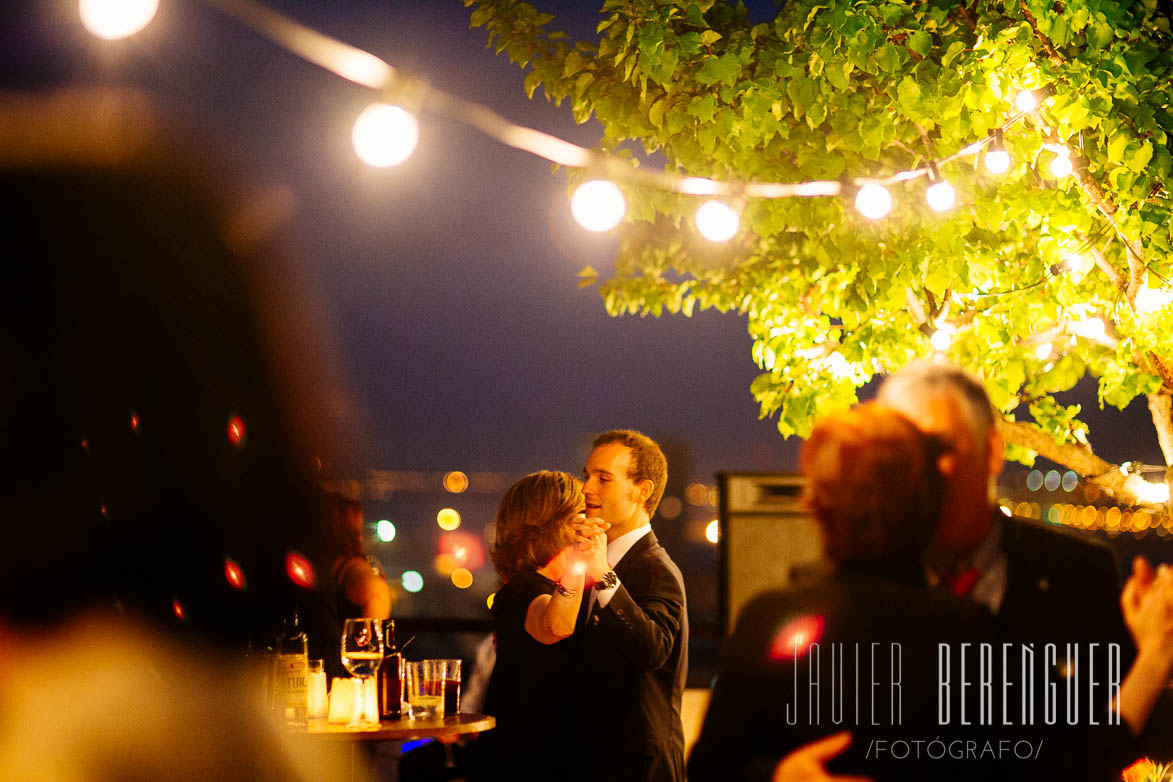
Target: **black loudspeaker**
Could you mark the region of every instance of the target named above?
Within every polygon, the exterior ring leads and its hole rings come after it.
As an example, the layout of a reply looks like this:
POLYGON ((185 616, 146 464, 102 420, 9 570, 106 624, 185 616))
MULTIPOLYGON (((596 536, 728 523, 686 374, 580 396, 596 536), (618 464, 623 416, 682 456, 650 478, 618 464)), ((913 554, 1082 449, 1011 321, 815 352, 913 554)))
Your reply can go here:
POLYGON ((824 569, 821 536, 816 523, 800 502, 805 480, 797 473, 719 473, 719 619, 723 634, 730 634, 741 607, 752 597, 761 591, 788 586, 798 572, 818 572, 824 569))

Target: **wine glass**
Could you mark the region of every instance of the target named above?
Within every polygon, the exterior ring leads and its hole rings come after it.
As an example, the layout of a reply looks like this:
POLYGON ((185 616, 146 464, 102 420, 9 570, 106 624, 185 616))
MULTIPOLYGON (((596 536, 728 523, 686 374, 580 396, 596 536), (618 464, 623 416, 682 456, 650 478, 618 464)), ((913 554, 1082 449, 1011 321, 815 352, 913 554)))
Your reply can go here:
POLYGON ((384 649, 381 622, 373 618, 346 618, 341 641, 341 660, 344 666, 352 675, 360 680, 359 695, 361 710, 356 720, 351 723, 351 727, 378 727, 379 721, 374 688, 370 681, 375 675, 382 661, 384 649))

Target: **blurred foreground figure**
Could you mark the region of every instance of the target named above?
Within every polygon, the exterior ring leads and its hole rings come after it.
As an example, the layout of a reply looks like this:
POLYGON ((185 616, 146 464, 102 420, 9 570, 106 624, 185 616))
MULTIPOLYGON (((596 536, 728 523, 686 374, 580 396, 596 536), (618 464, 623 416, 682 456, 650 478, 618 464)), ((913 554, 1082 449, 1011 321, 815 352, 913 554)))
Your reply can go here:
POLYGON ((312 308, 290 301, 293 269, 277 268, 271 230, 289 205, 281 198, 245 198, 194 172, 226 170, 219 159, 171 130, 141 95, 119 91, 75 90, 36 96, 0 93, 0 231, 5 249, 0 284, 0 779, 329 779, 335 770, 291 750, 259 709, 260 680, 242 686, 237 669, 249 636, 264 630, 314 595, 315 577, 290 546, 310 524, 313 455, 327 458, 312 427, 326 423, 310 389, 322 389, 313 350, 312 308))

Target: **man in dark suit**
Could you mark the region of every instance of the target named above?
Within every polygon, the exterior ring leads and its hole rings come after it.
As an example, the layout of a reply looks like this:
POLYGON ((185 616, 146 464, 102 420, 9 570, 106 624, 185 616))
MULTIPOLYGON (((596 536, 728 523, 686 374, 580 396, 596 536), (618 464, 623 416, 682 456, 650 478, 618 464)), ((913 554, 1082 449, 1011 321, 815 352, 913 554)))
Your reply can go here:
MULTIPOLYGON (((1011 516, 997 507, 994 488, 1003 464, 1003 441, 996 425, 995 412, 980 381, 951 363, 916 361, 884 381, 878 399, 908 416, 921 430, 941 437, 948 451, 940 464, 946 483, 942 518, 924 562, 927 581, 987 606, 995 615, 998 632, 1005 642, 1060 645, 1055 667, 1062 676, 1084 676, 1076 664, 1087 666, 1087 644, 1098 643, 1102 656, 1109 644, 1120 644, 1122 669, 1126 671, 1136 654, 1119 603, 1120 585, 1115 557, 1110 548, 1096 541, 1011 516), (1083 660, 1064 660, 1062 652, 1070 642, 1084 649, 1083 660)), ((1089 725, 1086 717, 1075 728, 1051 731, 1053 753, 1063 752, 1066 759, 1051 756, 1056 772, 1084 773, 1099 762, 1109 771, 1119 758, 1089 757, 1093 745, 1103 754, 1103 728, 1089 725), (1089 742, 1089 731, 1098 734, 1089 742)), ((1111 743, 1120 745, 1124 739, 1117 737, 1111 743)))
POLYGON ((608 549, 587 562, 587 579, 595 584, 583 616, 580 644, 582 663, 573 710, 578 747, 571 773, 585 780, 679 782, 684 778, 683 739, 681 704, 687 668, 688 621, 682 575, 651 531, 650 521, 663 494, 667 473, 666 461, 658 445, 643 434, 629 430, 611 430, 596 437, 584 471, 587 516, 607 522, 608 549))

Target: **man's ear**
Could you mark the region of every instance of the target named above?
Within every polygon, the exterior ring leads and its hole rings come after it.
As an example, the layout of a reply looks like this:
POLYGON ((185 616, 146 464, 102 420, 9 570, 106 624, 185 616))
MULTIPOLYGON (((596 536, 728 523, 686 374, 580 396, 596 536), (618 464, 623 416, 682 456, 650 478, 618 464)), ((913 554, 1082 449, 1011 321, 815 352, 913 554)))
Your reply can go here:
POLYGON ((639 503, 642 505, 646 505, 648 499, 655 489, 655 485, 653 481, 649 479, 645 479, 637 484, 637 488, 639 503))

